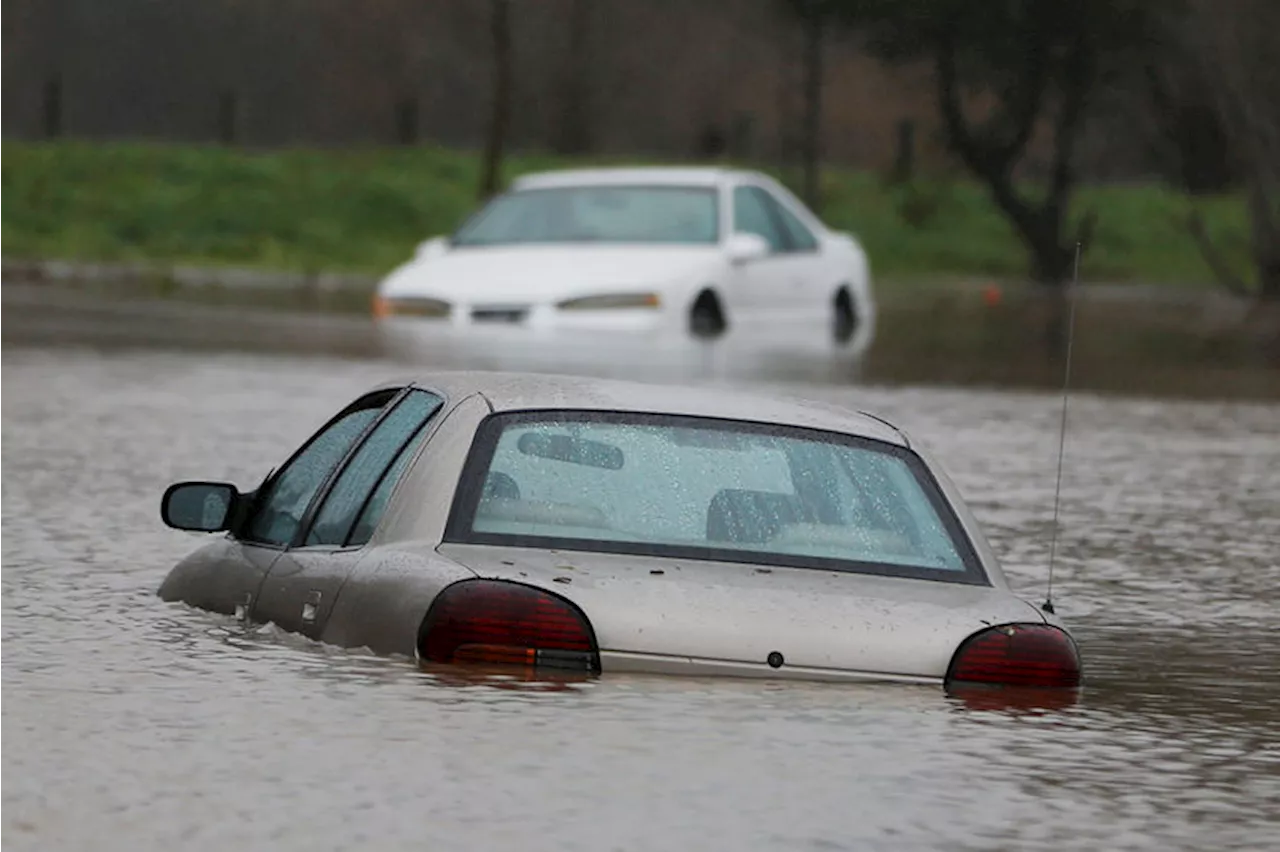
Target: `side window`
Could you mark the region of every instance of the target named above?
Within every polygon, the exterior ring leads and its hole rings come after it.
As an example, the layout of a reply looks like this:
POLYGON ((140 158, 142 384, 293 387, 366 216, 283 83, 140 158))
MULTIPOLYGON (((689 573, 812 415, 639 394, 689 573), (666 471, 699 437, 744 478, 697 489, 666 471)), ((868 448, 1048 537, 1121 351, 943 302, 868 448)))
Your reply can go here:
POLYGON ((305 539, 305 546, 328 545, 341 546, 347 543, 359 519, 368 530, 359 532, 365 537, 360 541, 351 540, 352 544, 364 544, 376 523, 386 498, 409 456, 405 448, 425 432, 424 425, 442 404, 441 398, 428 392, 416 390, 406 395, 376 426, 343 469, 325 498, 305 539), (376 488, 384 493, 380 504, 370 499, 376 488))
POLYGON ((763 191, 755 187, 739 186, 734 189, 734 226, 736 231, 757 234, 767 241, 775 253, 787 250, 787 242, 775 218, 770 215, 768 198, 763 191))
POLYGON ((814 251, 818 245, 818 240, 810 230, 801 220, 771 194, 768 198, 769 207, 775 212, 789 240, 791 251, 814 251))
POLYGON ((425 423, 413 437, 401 450, 365 505, 348 539, 347 544, 353 546, 363 545, 369 541, 381 518, 392 491, 427 433, 427 427, 425 423))
POLYGON ((327 478, 347 454, 355 442, 376 418, 383 406, 394 396, 394 392, 376 394, 360 401, 346 410, 314 436, 265 487, 266 491, 260 497, 254 516, 249 521, 243 536, 248 540, 284 546, 291 542, 308 507, 327 478))

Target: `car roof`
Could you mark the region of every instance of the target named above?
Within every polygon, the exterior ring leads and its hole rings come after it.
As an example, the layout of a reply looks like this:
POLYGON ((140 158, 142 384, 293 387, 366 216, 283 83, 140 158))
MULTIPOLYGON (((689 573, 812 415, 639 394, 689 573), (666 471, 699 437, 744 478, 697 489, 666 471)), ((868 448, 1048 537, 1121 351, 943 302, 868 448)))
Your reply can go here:
POLYGON ((902 446, 910 446, 906 436, 888 422, 870 414, 834 404, 731 389, 655 384, 577 376, 487 371, 442 371, 418 375, 410 381, 388 383, 384 386, 410 384, 440 392, 453 399, 481 393, 494 412, 548 409, 571 409, 689 415, 804 427, 864 437, 902 446))
POLYGON ((555 170, 527 174, 513 180, 512 189, 529 189, 589 185, 646 185, 714 187, 730 177, 748 175, 762 177, 756 173, 740 171, 718 167, 690 167, 637 166, 618 168, 586 168, 555 170))

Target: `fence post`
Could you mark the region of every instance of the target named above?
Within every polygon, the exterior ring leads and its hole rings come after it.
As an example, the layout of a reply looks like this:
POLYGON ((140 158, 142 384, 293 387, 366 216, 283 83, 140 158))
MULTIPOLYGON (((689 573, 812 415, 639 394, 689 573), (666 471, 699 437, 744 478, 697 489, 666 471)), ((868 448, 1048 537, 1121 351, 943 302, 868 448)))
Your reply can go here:
POLYGON ((45 139, 55 139, 61 136, 63 131, 63 86, 60 72, 55 72, 46 79, 43 94, 43 127, 45 139))
POLYGON ((220 142, 225 145, 232 145, 236 142, 238 131, 238 102, 234 90, 225 90, 219 93, 218 108, 218 137, 220 142))
POLYGON ((417 144, 418 130, 418 114, 416 98, 411 96, 400 99, 396 106, 396 139, 400 145, 411 146, 417 144))
POLYGON ((722 129, 714 123, 708 122, 703 128, 696 141, 696 159, 713 161, 722 158, 728 150, 728 141, 722 129))
POLYGON ((897 129, 897 143, 894 163, 892 171, 892 181, 896 183, 903 183, 911 180, 914 172, 915 124, 913 119, 903 119, 898 122, 897 129))
POLYGON ((805 43, 803 57, 805 110, 802 134, 803 197, 806 204, 816 213, 821 213, 820 161, 822 153, 821 137, 822 95, 824 80, 824 46, 825 24, 822 8, 812 3, 808 10, 805 25, 805 43))
POLYGON ((732 140, 730 148, 734 157, 743 161, 750 161, 754 154, 754 115, 744 112, 739 112, 734 115, 731 134, 732 140))

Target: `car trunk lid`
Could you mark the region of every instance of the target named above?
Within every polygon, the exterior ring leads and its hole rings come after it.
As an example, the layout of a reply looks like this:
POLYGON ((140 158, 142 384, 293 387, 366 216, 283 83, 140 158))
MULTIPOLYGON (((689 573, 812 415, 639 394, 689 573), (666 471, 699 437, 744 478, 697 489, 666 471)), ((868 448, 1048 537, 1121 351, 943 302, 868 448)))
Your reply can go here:
POLYGON ((966 637, 986 627, 1012 622, 1044 622, 1037 609, 1006 591, 986 586, 867 575, 839 571, 587 552, 445 543, 439 551, 483 577, 523 583, 561 595, 579 606, 593 625, 606 670, 684 671, 729 674, 794 674, 868 677, 932 681, 943 678, 955 649, 966 637))

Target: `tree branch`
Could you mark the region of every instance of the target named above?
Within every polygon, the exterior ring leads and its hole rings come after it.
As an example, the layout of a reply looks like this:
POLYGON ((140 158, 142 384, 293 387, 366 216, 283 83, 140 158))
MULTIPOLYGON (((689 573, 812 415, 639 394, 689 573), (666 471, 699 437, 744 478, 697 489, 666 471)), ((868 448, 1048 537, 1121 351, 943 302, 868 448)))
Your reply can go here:
POLYGON ((1087 93, 1092 87, 1093 67, 1092 48, 1086 34, 1081 32, 1073 43, 1064 66, 1063 99, 1054 128, 1054 155, 1049 194, 1045 206, 1060 206, 1067 196, 1074 181, 1074 152, 1079 126, 1083 116, 1087 93))
POLYGON ((509 13, 509 0, 490 0, 490 31, 493 60, 493 85, 490 120, 485 147, 482 176, 479 191, 480 200, 486 200, 498 191, 504 148, 510 116, 512 79, 511 40, 509 13))
POLYGON ((1235 272, 1227 264, 1208 234, 1202 218, 1198 211, 1193 211, 1187 216, 1186 226, 1201 255, 1221 285, 1233 294, 1243 298, 1249 298, 1251 294, 1249 289, 1235 272))
POLYGON ((1087 247, 1090 243, 1095 230, 1098 218, 1096 209, 1090 208, 1082 218, 1076 230, 1076 241, 1080 243, 1082 247, 1087 247))
POLYGON ((962 113, 957 90, 957 77, 954 41, 950 33, 945 30, 938 37, 935 68, 940 110, 951 146, 976 172, 982 164, 962 113))
POLYGON ((1280 188, 1266 186, 1263 179, 1257 178, 1248 189, 1247 208, 1250 214, 1251 227, 1250 232, 1254 261, 1258 276, 1258 298, 1265 300, 1280 300, 1280 233, 1277 229, 1277 208, 1280 204, 1280 197, 1273 194, 1280 188))
POLYGON ((976 139, 964 115, 958 88, 954 37, 951 33, 951 27, 943 25, 938 32, 935 67, 939 105, 950 146, 973 171, 987 183, 997 204, 1013 219, 1016 226, 1023 230, 1033 214, 1029 207, 1015 192, 1012 180, 1011 158, 1003 148, 994 149, 976 139))
POLYGON ((1024 72, 1013 76, 1017 82, 1011 92, 1003 100, 1010 130, 1009 138, 1000 146, 1000 156, 1011 162, 1020 158, 1034 133, 1036 121, 1040 114, 1043 100, 1049 81, 1049 52, 1044 33, 1036 30, 1029 39, 1027 63, 1024 72))

